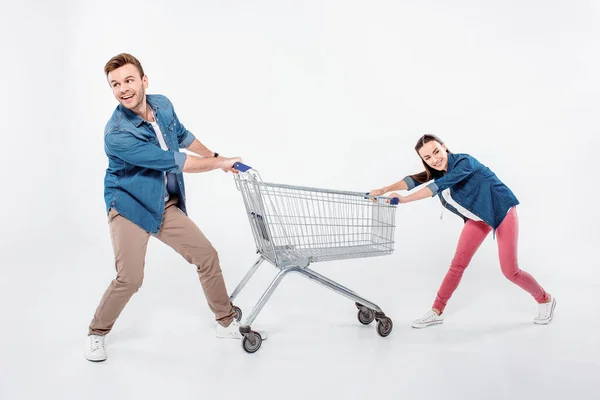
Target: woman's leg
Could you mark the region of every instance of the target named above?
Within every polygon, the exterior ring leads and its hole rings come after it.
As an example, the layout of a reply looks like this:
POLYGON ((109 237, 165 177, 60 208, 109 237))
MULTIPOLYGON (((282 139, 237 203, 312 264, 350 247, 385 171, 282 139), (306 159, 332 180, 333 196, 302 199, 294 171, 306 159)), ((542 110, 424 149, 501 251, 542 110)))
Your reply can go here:
POLYGON ((461 233, 454 256, 449 269, 439 289, 432 308, 438 315, 442 313, 453 293, 458 286, 466 268, 470 263, 474 255, 491 230, 490 226, 483 222, 478 221, 468 220, 465 224, 461 233))
POLYGON ((539 303, 547 303, 551 298, 535 279, 528 273, 519 268, 517 252, 518 248, 518 218, 515 206, 514 207, 509 211, 504 220, 497 229, 497 238, 499 254, 499 258, 502 272, 506 278, 528 292, 539 303))

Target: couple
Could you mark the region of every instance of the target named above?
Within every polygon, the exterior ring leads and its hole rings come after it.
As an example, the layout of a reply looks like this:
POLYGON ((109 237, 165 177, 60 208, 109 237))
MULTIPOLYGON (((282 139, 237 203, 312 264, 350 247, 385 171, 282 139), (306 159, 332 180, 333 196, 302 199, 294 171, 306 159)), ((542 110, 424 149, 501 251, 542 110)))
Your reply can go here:
MULTIPOLYGON (((104 72, 115 97, 119 103, 105 128, 105 150, 109 163, 106 173, 104 194, 117 275, 106 290, 89 325, 85 356, 89 361, 104 361, 107 357, 105 338, 131 297, 142 285, 147 244, 152 235, 171 247, 196 267, 207 302, 217 321, 216 335, 220 338, 243 339, 234 308, 227 292, 219 262, 218 253, 196 225, 187 215, 183 173, 198 173, 218 169, 235 173, 234 165, 240 158, 226 158, 209 150, 181 124, 170 101, 163 95, 146 95, 148 80, 138 59, 124 52, 114 57, 105 65, 104 72), (179 152, 183 147, 196 155, 179 152)), ((517 234, 518 222, 515 206, 519 203, 512 193, 490 170, 468 155, 451 153, 440 139, 426 134, 419 141, 416 148, 426 169, 421 174, 410 176, 388 187, 372 191, 370 195, 379 196, 391 191, 410 189, 434 179, 425 188, 405 197, 393 194, 402 203, 418 200, 438 194, 444 206, 464 219, 465 223, 454 258, 431 310, 413 323, 412 327, 424 327, 442 322, 442 313, 472 256, 490 231, 497 232, 501 268, 506 277, 530 293, 539 304, 539 313, 533 322, 546 325, 552 319, 555 301, 529 274, 519 269, 517 262, 517 234)), ((266 332, 259 333, 266 340, 266 332)))

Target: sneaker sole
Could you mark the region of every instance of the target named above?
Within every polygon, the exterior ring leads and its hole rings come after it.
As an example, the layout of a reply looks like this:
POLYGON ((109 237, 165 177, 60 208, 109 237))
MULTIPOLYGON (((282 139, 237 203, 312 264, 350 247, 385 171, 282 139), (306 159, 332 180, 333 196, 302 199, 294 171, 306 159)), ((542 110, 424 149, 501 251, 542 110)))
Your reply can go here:
POLYGON ((106 360, 108 358, 94 359, 85 357, 87 358, 85 359, 91 362, 102 362, 106 360))
POLYGON ((544 325, 548 324, 552 321, 555 308, 556 304, 556 300, 553 296, 551 310, 550 315, 548 319, 542 319, 544 320, 534 318, 534 324, 540 325, 544 325))
POLYGON ((411 325, 413 328, 420 329, 435 325, 441 324, 444 322, 442 321, 434 321, 436 322, 432 322, 424 324, 420 324, 412 323, 411 325))

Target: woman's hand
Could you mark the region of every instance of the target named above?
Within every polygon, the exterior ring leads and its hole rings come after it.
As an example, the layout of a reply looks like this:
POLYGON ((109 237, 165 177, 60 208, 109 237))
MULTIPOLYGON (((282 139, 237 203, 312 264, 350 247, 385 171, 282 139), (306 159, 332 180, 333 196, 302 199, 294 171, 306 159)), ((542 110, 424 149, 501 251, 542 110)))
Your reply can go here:
POLYGON ((368 193, 372 196, 380 196, 384 194, 385 192, 385 190, 383 189, 375 189, 368 193))
MULTIPOLYGON (((376 189, 372 190, 369 194, 371 196, 377 196, 375 197, 381 196, 385 193, 386 193, 385 189, 381 188, 382 189, 376 189)), ((375 198, 371 198, 372 201, 375 202, 378 200, 375 198)))
POLYGON ((398 202, 402 204, 407 202, 406 199, 406 197, 401 195, 397 193, 393 193, 388 196, 389 200, 385 201, 388 203, 392 200, 390 199, 397 198, 398 200, 398 202))

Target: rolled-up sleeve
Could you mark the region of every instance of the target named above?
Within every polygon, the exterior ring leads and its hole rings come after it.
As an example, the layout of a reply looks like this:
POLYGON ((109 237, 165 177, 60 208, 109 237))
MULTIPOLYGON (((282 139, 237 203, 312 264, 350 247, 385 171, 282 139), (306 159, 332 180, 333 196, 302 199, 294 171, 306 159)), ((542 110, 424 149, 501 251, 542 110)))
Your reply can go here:
POLYGON ((426 186, 432 191, 432 197, 437 195, 439 192, 451 187, 456 184, 468 178, 476 172, 468 158, 463 158, 458 160, 451 171, 444 176, 434 179, 435 180, 426 186))
POLYGON ((105 137, 105 145, 107 152, 130 164, 141 167, 167 172, 177 173, 182 172, 186 158, 186 154, 174 151, 164 150, 153 144, 137 138, 129 132, 115 131, 108 133, 105 137))
POLYGON ((186 148, 190 146, 193 141, 194 141, 195 137, 192 133, 184 128, 183 132, 179 134, 178 133, 179 148, 186 148))
POLYGON ((407 176, 402 180, 406 183, 407 187, 407 190, 411 190, 417 186, 421 184, 422 183, 415 181, 411 176, 407 176))
POLYGON ((179 148, 185 148, 189 147, 196 137, 189 131, 185 127, 181 122, 177 116, 177 115, 173 109, 173 115, 176 122, 177 131, 177 135, 179 148))

